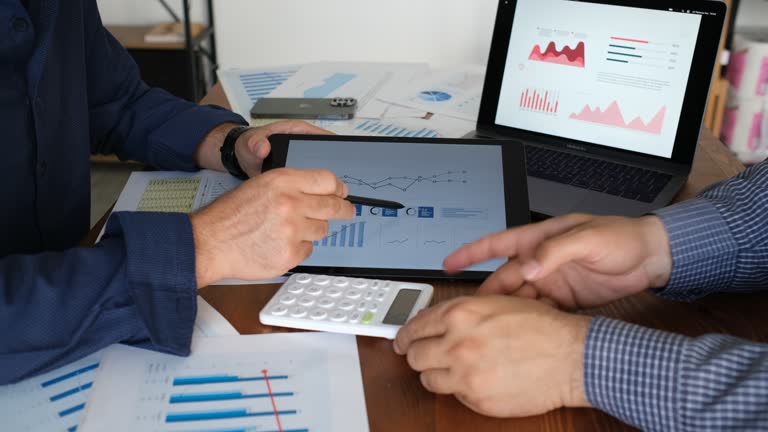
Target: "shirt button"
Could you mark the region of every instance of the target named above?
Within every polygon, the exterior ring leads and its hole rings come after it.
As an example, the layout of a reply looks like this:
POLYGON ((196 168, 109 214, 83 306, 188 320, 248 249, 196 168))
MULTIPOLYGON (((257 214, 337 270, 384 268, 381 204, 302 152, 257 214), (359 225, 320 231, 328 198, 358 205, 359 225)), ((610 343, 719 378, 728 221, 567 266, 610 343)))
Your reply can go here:
POLYGON ((26 32, 29 28, 29 24, 27 20, 23 18, 17 17, 12 22, 12 26, 14 31, 19 32, 26 32))
POLYGON ((41 161, 40 163, 39 161, 38 167, 40 176, 45 176, 47 172, 47 165, 46 161, 41 161))

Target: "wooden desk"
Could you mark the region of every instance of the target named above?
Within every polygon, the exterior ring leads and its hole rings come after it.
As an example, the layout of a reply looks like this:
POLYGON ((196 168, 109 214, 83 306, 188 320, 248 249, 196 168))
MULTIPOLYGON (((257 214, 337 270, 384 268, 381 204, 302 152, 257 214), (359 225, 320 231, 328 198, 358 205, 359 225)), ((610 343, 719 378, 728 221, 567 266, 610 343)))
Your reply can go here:
MULTIPOLYGON (((394 354, 389 341, 370 338, 357 338, 359 347, 370 428, 372 432, 395 431, 475 431, 610 431, 633 430, 612 417, 592 409, 563 409, 537 417, 504 420, 487 418, 476 414, 464 407, 452 397, 436 396, 423 389, 416 374, 409 369, 404 359, 394 354)), ((728 295, 713 296, 693 304, 673 303, 644 293, 625 299, 603 308, 587 311, 591 314, 599 314, 655 328, 682 333, 693 336, 711 332, 726 333, 758 341, 768 341, 768 329, 765 325, 764 314, 768 307, 768 294, 728 295)), ((201 290, 201 295, 218 310, 243 334, 254 334, 287 331, 261 325, 258 320, 258 313, 279 286, 273 285, 266 286, 210 287, 201 290)), ((737 174, 743 168, 711 134, 705 131, 701 140, 692 177, 678 199, 688 198, 710 184, 737 174)), ((476 287, 473 283, 434 283, 436 289, 434 301, 438 302, 462 295, 471 295, 476 287)), ((229 106, 221 88, 218 84, 202 102, 229 106)))

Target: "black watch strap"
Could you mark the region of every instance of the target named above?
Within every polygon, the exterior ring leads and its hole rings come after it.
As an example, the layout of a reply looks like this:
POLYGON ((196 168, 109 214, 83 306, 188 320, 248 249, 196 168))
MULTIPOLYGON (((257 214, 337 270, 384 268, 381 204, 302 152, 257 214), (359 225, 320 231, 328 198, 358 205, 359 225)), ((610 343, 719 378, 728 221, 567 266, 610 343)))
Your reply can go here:
POLYGON ((235 144, 240 136, 245 132, 251 128, 247 126, 240 126, 232 129, 228 132, 220 149, 222 163, 229 173, 235 177, 244 180, 248 179, 248 175, 242 169, 237 159, 235 152, 235 144))

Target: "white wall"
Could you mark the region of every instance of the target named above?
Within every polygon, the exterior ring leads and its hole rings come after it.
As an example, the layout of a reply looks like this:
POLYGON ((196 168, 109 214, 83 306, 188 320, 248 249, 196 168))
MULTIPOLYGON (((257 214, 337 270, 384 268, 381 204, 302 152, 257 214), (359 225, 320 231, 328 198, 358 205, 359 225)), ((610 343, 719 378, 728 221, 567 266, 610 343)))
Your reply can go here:
POLYGON ((736 18, 735 26, 736 30, 747 28, 764 28, 768 27, 768 1, 764 0, 741 0, 736 18))
POLYGON ((435 65, 486 64, 498 0, 216 0, 215 5, 216 28, 219 53, 219 64, 223 67, 242 67, 293 64, 327 60, 332 61, 370 61, 425 62, 435 65))
MULTIPOLYGON (((435 65, 486 64, 498 0, 214 0, 219 64, 223 67, 244 67, 294 64, 318 61, 386 61, 425 62, 435 65)), ((169 16, 157 0, 97 0, 105 24, 140 25, 169 21, 169 16)), ((193 20, 205 20, 203 0, 191 0, 193 20)), ((181 13, 181 0, 167 0, 177 12, 181 13)))
MULTIPOLYGON (((105 24, 126 25, 146 25, 170 21, 170 16, 157 0, 97 0, 102 19, 105 24)), ((193 20, 204 22, 205 16, 204 12, 205 2, 200 0, 191 0, 191 9, 193 20)), ((181 17, 183 17, 181 0, 167 0, 167 2, 176 12, 181 17)))
MULTIPOLYGON (((321 60, 384 61, 425 61, 433 64, 486 63, 497 0, 214 0, 220 65, 241 67, 298 63, 321 60)), ((105 24, 150 24, 169 20, 168 15, 156 0, 97 0, 105 24)), ((735 28, 768 27, 768 0, 741 0, 735 28)), ((204 21, 204 0, 191 0, 193 19, 204 21)), ((181 12, 181 0, 167 0, 177 12, 181 12)))

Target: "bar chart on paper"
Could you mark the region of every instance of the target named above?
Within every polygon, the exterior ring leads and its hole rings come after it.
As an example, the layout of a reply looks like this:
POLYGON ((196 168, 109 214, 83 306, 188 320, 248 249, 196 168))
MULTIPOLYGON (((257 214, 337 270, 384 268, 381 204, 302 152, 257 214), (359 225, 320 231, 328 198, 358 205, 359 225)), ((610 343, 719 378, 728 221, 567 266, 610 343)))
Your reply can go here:
POLYGON ((296 73, 299 68, 292 66, 280 68, 256 69, 228 69, 220 70, 218 74, 233 110, 248 119, 251 106, 260 99, 268 96, 296 73))
POLYGON ((355 130, 361 135, 373 136, 372 135, 396 137, 408 137, 421 138, 440 137, 439 131, 426 127, 419 128, 411 127, 392 122, 373 120, 366 120, 355 127, 355 130))
POLYGON ((14 385, 0 386, 0 417, 3 423, 0 429, 12 431, 76 431, 83 414, 99 363, 101 353, 97 353, 59 369, 14 385))
MULTIPOLYGON (((300 432, 341 430, 368 430, 365 415, 357 416, 356 428, 352 429, 334 423, 334 398, 330 390, 333 365, 325 348, 318 347, 318 339, 327 340, 331 346, 341 344, 354 348, 354 339, 341 341, 331 335, 310 336, 305 335, 259 335, 230 337, 200 340, 191 357, 182 358, 125 347, 116 347, 105 354, 103 374, 94 390, 94 404, 90 405, 83 424, 84 431, 100 431, 110 424, 109 430, 122 430, 218 432, 225 431, 300 432)), ((363 399, 358 365, 357 380, 341 376, 348 384, 333 383, 335 387, 352 385, 345 391, 354 396, 359 384, 359 397, 363 399)), ((346 349, 350 354, 338 362, 354 374, 355 368, 344 362, 357 362, 356 350, 346 349)), ((355 406, 364 406, 363 400, 355 406)))

